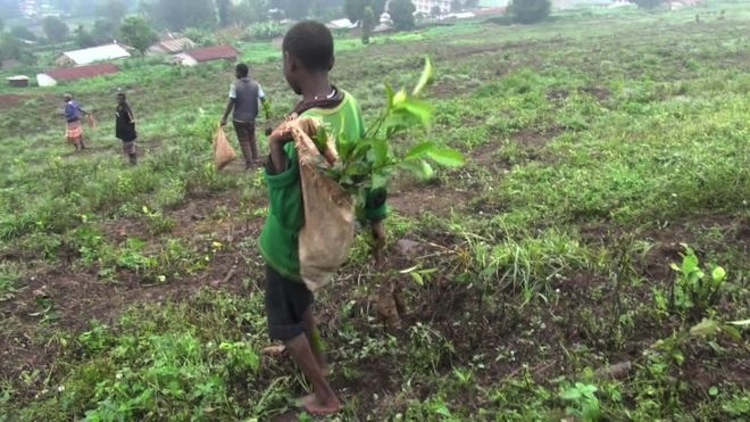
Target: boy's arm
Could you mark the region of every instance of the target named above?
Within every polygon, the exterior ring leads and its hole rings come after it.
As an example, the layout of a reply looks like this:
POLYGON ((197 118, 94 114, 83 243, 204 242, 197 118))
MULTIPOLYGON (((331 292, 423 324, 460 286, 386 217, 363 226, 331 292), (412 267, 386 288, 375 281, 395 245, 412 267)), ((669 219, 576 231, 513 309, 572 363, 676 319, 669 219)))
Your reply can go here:
POLYGON ((135 124, 135 118, 131 108, 128 105, 127 109, 127 113, 129 120, 130 124, 135 124))
POLYGON ((273 174, 278 174, 283 172, 287 169, 289 162, 285 149, 286 144, 293 141, 290 131, 282 128, 278 128, 273 131, 269 137, 270 157, 269 168, 273 174))
POLYGON ((227 122, 228 117, 234 108, 235 103, 236 99, 236 89, 234 83, 230 87, 230 91, 228 96, 229 98, 225 111, 222 118, 220 122, 221 126, 225 126, 227 122))
POLYGON ((229 115, 232 111, 234 107, 235 101, 235 99, 231 98, 228 101, 225 111, 220 122, 221 126, 225 126, 227 124, 227 120, 229 115))

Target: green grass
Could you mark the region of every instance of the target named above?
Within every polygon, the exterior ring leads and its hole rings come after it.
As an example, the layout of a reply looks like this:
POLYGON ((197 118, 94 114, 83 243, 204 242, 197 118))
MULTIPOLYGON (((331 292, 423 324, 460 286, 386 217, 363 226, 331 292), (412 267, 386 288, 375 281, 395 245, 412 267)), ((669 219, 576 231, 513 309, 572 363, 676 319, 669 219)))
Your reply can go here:
MULTIPOLYGON (((346 405, 339 420, 636 420, 747 420, 750 416, 748 343, 744 332, 726 328, 702 338, 689 331, 705 317, 720 324, 748 318, 750 158, 747 153, 750 82, 745 35, 750 28, 750 7, 729 1, 673 13, 629 11, 568 11, 539 26, 513 27, 477 22, 378 37, 367 48, 350 38, 338 39, 334 83, 355 95, 370 119, 384 106, 384 81, 403 87, 416 82, 424 55, 432 57, 438 74, 429 98, 435 109, 434 129, 396 145, 402 149, 425 138, 462 150, 470 160, 465 167, 423 182, 400 176, 391 186, 389 269, 376 271, 368 265, 366 238, 360 239, 336 282, 320 294, 317 310, 333 369, 332 382, 346 405), (716 297, 691 304, 685 297, 705 298, 700 283, 669 267, 682 264, 683 243, 691 246, 705 275, 721 265, 728 273, 716 297), (397 300, 405 305, 399 329, 384 327, 384 311, 397 300), (631 368, 613 379, 601 375, 601 369, 625 361, 631 368), (414 257, 399 252, 399 238, 418 242, 414 257), (676 304, 669 303, 673 286, 680 286, 676 304)), ((231 80, 231 66, 220 64, 183 69, 135 59, 118 75, 45 90, 1 91, 24 95, 15 107, 1 109, 0 180, 0 349, 0 420, 267 420, 294 410, 293 399, 310 387, 289 361, 259 357, 267 339, 263 306, 263 264, 255 245, 266 207, 263 174, 242 172, 238 163, 219 173, 212 168, 211 141, 231 80), (116 88, 127 88, 139 122, 141 165, 131 169, 120 154, 111 119, 116 88), (87 130, 90 151, 75 155, 63 142, 59 98, 71 91, 100 118, 99 128, 87 130)), ((281 117, 297 101, 280 74, 279 51, 270 43, 242 45, 242 52, 281 117)))

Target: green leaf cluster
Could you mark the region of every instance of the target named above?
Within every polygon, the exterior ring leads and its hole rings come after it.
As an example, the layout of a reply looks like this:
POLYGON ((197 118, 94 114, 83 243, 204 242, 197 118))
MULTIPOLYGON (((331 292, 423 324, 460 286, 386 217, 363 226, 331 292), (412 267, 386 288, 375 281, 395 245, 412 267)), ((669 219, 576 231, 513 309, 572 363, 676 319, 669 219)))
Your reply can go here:
MULTIPOLYGON (((428 102, 420 98, 434 76, 434 69, 430 60, 426 58, 423 73, 410 94, 404 89, 397 91, 386 85, 387 104, 385 109, 380 115, 368 128, 364 137, 360 139, 349 139, 343 135, 335 141, 339 159, 333 167, 323 169, 347 191, 352 194, 361 193, 366 190, 385 188, 393 174, 400 170, 405 170, 423 179, 433 178, 435 172, 431 164, 448 167, 459 167, 465 163, 465 157, 458 151, 450 148, 442 147, 430 141, 420 142, 403 154, 395 154, 391 141, 417 131, 429 129, 432 120, 433 110, 428 102)), ((317 147, 323 152, 329 135, 325 128, 320 127, 314 141, 317 147)))

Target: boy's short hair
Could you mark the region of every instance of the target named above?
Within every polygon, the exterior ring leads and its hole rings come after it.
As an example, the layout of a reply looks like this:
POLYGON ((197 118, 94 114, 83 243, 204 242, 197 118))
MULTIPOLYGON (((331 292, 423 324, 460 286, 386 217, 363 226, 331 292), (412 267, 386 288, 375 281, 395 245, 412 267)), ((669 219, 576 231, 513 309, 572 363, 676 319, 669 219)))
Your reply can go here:
POLYGON ((236 65, 236 73, 241 77, 247 77, 249 73, 249 69, 247 65, 243 63, 240 63, 236 65))
POLYGON ((321 23, 314 21, 303 21, 296 24, 288 30, 283 40, 282 47, 283 51, 288 53, 298 59, 306 69, 313 71, 325 71, 330 70, 334 55, 334 44, 332 35, 329 29, 321 23))

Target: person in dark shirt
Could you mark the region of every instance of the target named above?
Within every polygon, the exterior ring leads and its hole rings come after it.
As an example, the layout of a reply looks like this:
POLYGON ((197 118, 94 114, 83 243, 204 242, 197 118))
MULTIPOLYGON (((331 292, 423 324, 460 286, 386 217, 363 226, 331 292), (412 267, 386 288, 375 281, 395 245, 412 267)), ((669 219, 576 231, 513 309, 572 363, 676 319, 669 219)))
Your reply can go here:
POLYGON ((121 140, 123 144, 123 151, 128 156, 131 165, 137 164, 136 143, 137 136, 135 124, 135 119, 131 108, 126 99, 126 94, 121 92, 117 94, 116 122, 115 129, 117 138, 121 140))
POLYGON ((237 79, 230 87, 229 100, 221 121, 221 127, 226 125, 229 114, 233 113, 233 124, 245 161, 248 170, 260 163, 255 127, 256 120, 259 110, 259 103, 262 103, 266 119, 270 118, 268 104, 265 100, 265 95, 260 84, 250 78, 248 65, 241 63, 236 66, 235 75, 237 79))

